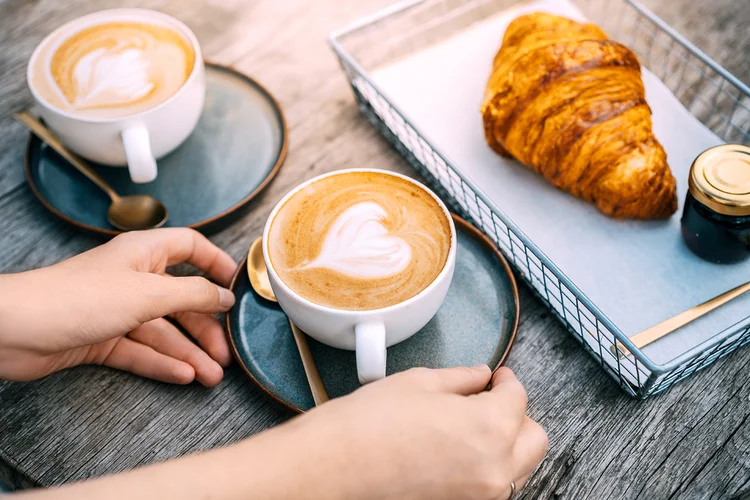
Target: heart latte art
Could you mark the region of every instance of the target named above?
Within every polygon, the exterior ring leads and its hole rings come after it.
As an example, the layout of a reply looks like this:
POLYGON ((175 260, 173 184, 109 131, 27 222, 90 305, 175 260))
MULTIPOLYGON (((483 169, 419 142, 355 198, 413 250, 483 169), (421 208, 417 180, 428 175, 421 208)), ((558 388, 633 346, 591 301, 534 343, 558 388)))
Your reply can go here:
POLYGON ((395 176, 374 172, 350 172, 319 179, 295 194, 284 204, 272 221, 268 239, 270 257, 274 268, 284 283, 300 295, 315 303, 341 309, 360 310, 376 309, 402 302, 416 295, 430 284, 444 267, 451 244, 450 225, 445 212, 432 196, 417 185, 395 176))
POLYGON ((146 110, 167 99, 181 88, 191 73, 195 62, 195 53, 190 44, 176 31, 165 26, 141 22, 119 21, 95 25, 81 29, 71 28, 74 32, 65 39, 65 34, 60 35, 62 42, 57 45, 52 39, 43 49, 48 52, 38 57, 32 75, 34 87, 49 104, 72 114, 91 117, 120 117, 146 110))
POLYGON ((412 258, 411 247, 402 237, 389 234, 383 223, 388 214, 383 207, 373 202, 362 202, 347 208, 331 225, 324 237, 320 254, 311 262, 299 269, 327 268, 348 276, 365 279, 383 278, 397 274, 407 268, 412 258))

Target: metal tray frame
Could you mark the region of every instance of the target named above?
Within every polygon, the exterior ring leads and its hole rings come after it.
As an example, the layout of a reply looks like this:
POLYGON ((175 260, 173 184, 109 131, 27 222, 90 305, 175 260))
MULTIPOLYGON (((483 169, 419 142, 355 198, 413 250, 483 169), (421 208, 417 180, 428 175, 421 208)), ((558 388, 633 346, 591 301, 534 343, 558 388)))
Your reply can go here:
MULTIPOLYGON (((330 34, 329 41, 350 83, 361 112, 428 182, 450 206, 491 238, 530 287, 605 370, 631 396, 645 398, 658 393, 740 347, 750 342, 750 316, 712 337, 667 363, 655 364, 625 336, 561 271, 557 266, 454 165, 445 159, 437 146, 428 142, 414 125, 393 106, 369 76, 368 71, 416 52, 514 4, 516 0, 406 0, 330 34), (633 354, 623 358, 618 341, 633 354)), ((692 114, 727 142, 750 144, 750 88, 713 60, 636 0, 573 0, 589 19, 603 27, 610 35, 635 51, 644 66, 660 77, 692 114)))

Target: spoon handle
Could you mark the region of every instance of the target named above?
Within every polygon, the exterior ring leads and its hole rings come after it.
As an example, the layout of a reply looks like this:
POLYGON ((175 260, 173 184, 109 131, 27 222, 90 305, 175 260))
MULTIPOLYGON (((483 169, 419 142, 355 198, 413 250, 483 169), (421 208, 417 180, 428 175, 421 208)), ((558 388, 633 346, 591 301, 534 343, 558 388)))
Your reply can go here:
MULTIPOLYGON (((721 306, 750 290, 750 282, 748 282, 687 310, 654 326, 642 331, 631 337, 629 339, 636 347, 641 348, 659 339, 721 306)), ((610 348, 614 355, 617 356, 619 350, 619 357, 621 358, 630 354, 628 349, 618 342, 610 348)))
POLYGON ((290 320, 290 324, 293 334, 302 362, 312 394, 315 405, 318 406, 330 399, 328 395, 316 366, 306 338, 306 334, 303 332, 290 320))
POLYGON ((95 172, 84 160, 74 153, 67 149, 57 137, 44 125, 37 119, 26 111, 22 111, 14 114, 14 118, 38 137, 101 189, 106 192, 113 201, 117 200, 119 196, 100 175, 95 172))

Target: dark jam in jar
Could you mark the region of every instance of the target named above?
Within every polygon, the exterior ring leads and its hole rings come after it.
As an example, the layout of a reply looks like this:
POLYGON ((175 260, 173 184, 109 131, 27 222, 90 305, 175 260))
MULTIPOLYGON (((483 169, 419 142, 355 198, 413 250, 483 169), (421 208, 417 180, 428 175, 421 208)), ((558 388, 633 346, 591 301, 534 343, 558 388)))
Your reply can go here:
POLYGON ((712 148, 699 155, 691 167, 689 181, 689 190, 687 195, 682 218, 682 235, 687 245, 696 255, 710 262, 726 264, 740 261, 750 257, 750 147, 728 144, 712 148))
POLYGON ((750 238, 750 217, 737 217, 723 215, 713 211, 696 200, 689 192, 685 204, 682 219, 682 235, 688 247, 701 258, 716 263, 729 263, 738 262, 750 256, 748 249, 748 242, 750 238))

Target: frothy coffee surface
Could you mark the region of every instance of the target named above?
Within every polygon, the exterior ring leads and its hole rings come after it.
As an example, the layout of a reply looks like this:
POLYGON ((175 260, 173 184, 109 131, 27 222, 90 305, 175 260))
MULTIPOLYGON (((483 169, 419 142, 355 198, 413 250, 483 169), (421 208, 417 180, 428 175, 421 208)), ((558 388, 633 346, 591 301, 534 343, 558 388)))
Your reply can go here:
POLYGON ((72 26, 69 35, 63 34, 48 41, 35 61, 31 76, 34 89, 52 106, 78 116, 115 118, 144 111, 167 99, 179 90, 191 73, 195 62, 195 53, 189 42, 175 30, 162 25, 144 22, 119 21, 103 23, 77 30, 72 26), (58 47, 56 40, 62 40, 58 47))
POLYGON ((268 241, 271 263, 283 282, 301 296, 317 304, 347 310, 369 310, 390 306, 415 296, 430 284, 444 268, 451 245, 450 224, 442 208, 429 193, 408 181, 395 176, 373 172, 353 172, 331 176, 314 182, 288 199, 272 221, 268 241))

